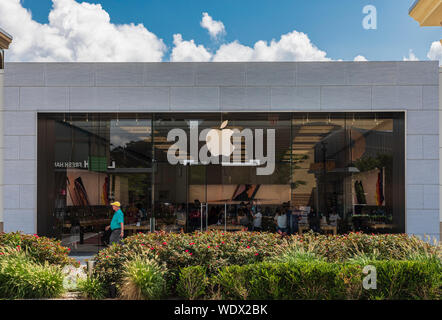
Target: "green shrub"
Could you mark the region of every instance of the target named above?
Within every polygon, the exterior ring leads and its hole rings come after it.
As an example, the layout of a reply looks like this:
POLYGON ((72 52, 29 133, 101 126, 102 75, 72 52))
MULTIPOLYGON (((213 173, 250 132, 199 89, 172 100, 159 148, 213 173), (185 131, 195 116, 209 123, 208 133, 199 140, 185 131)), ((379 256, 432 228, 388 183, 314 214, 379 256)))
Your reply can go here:
POLYGON ((60 296, 63 292, 63 276, 60 267, 51 265, 47 263, 41 264, 35 262, 22 253, 17 253, 13 254, 3 255, 0 259, 0 298, 12 299, 35 298, 52 298, 60 296))
POLYGON ((37 235, 33 235, 23 234, 19 232, 13 232, 11 233, 0 233, 0 247, 9 247, 20 251, 24 251, 28 257, 38 263, 46 263, 63 266, 72 264, 78 266, 78 262, 68 256, 70 249, 62 246, 61 245, 60 241, 51 239, 46 237, 41 237, 37 235))
POLYGON ((377 269, 377 289, 364 289, 362 284, 365 276, 362 271, 363 266, 355 263, 330 263, 323 261, 308 262, 302 261, 291 263, 271 263, 267 262, 241 266, 228 266, 221 269, 212 279, 218 288, 223 299, 339 299, 440 299, 441 275, 441 269, 440 264, 417 261, 393 261, 374 261, 370 263, 377 269))
POLYGON ((336 276, 338 268, 336 264, 320 261, 310 262, 301 261, 289 263, 271 263, 267 262, 250 265, 224 267, 214 278, 214 282, 219 285, 222 296, 227 299, 250 299, 254 300, 269 299, 333 299, 338 297, 335 291, 336 283, 336 276))
POLYGON ((105 289, 102 283, 97 278, 91 277, 88 276, 86 279, 79 279, 77 282, 77 288, 80 292, 81 294, 84 298, 96 300, 103 299, 106 297, 105 289))
POLYGON ((194 266, 181 269, 179 276, 179 279, 177 287, 177 291, 180 296, 186 299, 194 300, 199 298, 205 295, 208 287, 208 278, 206 274, 206 269, 201 266, 194 266))
POLYGON ((440 299, 440 291, 442 284, 442 270, 440 262, 412 261, 374 261, 370 263, 376 268, 377 276, 377 290, 363 290, 363 296, 372 299, 440 299))
POLYGON ((165 277, 165 268, 158 263, 157 261, 143 257, 137 257, 125 263, 124 268, 125 270, 123 284, 122 283, 120 294, 123 299, 138 300, 144 299, 151 300, 159 299, 164 296, 166 284, 165 277))

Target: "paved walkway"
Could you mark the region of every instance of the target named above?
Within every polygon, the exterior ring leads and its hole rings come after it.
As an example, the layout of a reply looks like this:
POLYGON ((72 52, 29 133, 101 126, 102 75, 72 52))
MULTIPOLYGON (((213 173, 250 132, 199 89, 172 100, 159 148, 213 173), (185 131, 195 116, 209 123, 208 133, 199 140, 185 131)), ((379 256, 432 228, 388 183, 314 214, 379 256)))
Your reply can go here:
POLYGON ((88 255, 84 254, 86 255, 70 255, 68 256, 78 261, 80 261, 80 263, 82 266, 86 266, 86 260, 93 260, 94 255, 88 255))

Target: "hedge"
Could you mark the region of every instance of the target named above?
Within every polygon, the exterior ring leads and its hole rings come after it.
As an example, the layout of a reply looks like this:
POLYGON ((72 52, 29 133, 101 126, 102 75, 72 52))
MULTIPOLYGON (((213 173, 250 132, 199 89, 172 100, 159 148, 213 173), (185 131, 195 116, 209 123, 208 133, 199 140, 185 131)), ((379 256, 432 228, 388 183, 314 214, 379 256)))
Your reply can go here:
MULTIPOLYGON (((369 263, 376 268, 377 276, 377 289, 363 289, 363 279, 366 275, 362 271, 363 265, 352 263, 330 263, 326 261, 278 263, 265 262, 241 266, 235 265, 221 268, 217 274, 209 278, 210 286, 206 286, 204 292, 198 295, 202 298, 209 299, 214 297, 223 299, 260 300, 287 299, 440 299, 441 277, 442 271, 440 262, 432 261, 405 261, 392 260, 388 261, 373 261, 369 263)), ((185 287, 187 283, 197 284, 201 276, 198 267, 187 267, 182 272, 178 284, 178 288, 185 287)), ((190 298, 181 291, 181 298, 190 298)), ((204 289, 200 285, 199 289, 204 289)))

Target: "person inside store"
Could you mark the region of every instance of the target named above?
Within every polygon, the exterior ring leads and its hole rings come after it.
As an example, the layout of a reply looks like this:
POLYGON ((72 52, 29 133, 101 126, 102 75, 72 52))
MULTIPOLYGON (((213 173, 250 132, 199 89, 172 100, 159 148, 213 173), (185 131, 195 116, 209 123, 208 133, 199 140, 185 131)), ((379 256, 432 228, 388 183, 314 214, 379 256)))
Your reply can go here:
POLYGON ((190 231, 193 231, 201 227, 201 203, 199 199, 195 199, 194 202, 189 205, 189 223, 190 231))
POLYGON ((250 221, 248 217, 248 215, 245 207, 240 207, 238 210, 237 222, 240 226, 241 225, 245 227, 248 228, 250 221))
POLYGON ((300 212, 296 210, 292 210, 291 213, 291 224, 290 228, 291 230, 291 234, 293 234, 298 233, 299 229, 299 220, 301 219, 300 212))
POLYGON ((252 204, 249 202, 248 202, 245 208, 245 213, 247 217, 248 222, 247 226, 247 230, 250 231, 254 230, 253 229, 253 217, 252 204))
POLYGON ((315 212, 315 211, 312 207, 310 210, 310 214, 309 212, 308 217, 309 228, 315 232, 320 232, 320 220, 321 218, 319 213, 315 212))
POLYGON ((276 225, 276 230, 279 234, 284 235, 288 234, 287 233, 287 216, 285 212, 280 208, 278 207, 276 210, 275 218, 274 218, 276 225))
POLYGON ((252 232, 253 231, 262 231, 262 214, 259 207, 255 207, 256 209, 257 210, 252 210, 253 226, 252 232))
POLYGON ((282 210, 283 212, 286 216, 287 234, 292 234, 292 228, 291 230, 292 222, 292 216, 291 211, 292 213, 290 206, 290 202, 284 202, 283 204, 283 208, 282 210))
POLYGON ((124 215, 121 209, 121 204, 117 201, 112 203, 111 204, 113 211, 114 209, 114 213, 113 217, 109 226, 106 226, 106 230, 111 230, 111 231, 109 242, 110 246, 114 243, 120 243, 120 242, 124 235, 124 215))

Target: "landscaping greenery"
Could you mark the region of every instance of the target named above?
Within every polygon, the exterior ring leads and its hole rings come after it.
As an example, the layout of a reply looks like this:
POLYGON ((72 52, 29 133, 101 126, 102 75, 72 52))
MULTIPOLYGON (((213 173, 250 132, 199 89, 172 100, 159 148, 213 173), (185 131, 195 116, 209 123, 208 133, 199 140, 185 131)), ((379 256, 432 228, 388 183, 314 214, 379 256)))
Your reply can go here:
POLYGON ((83 298, 85 298, 93 300, 97 300, 104 299, 106 296, 106 292, 104 287, 102 283, 97 279, 93 277, 88 277, 84 279, 79 279, 77 283, 77 288, 80 292, 83 298))
MULTIPOLYGON (((159 266, 164 266, 164 275, 157 285, 163 287, 162 279, 166 279, 167 296, 189 299, 391 299, 440 299, 442 266, 441 261, 441 247, 404 234, 388 234, 372 235, 357 233, 333 236, 310 233, 285 237, 272 233, 241 232, 229 233, 211 231, 179 234, 161 232, 137 235, 124 239, 122 244, 111 246, 101 251, 95 258, 94 277, 106 287, 117 287, 121 296, 127 298, 125 286, 131 285, 129 292, 141 292, 144 284, 141 261, 157 261, 159 266), (377 267, 378 288, 374 290, 362 290, 363 267, 369 264, 377 267), (128 268, 134 260, 132 278, 139 281, 128 282, 128 268)), ((153 298, 146 295, 137 295, 133 298, 153 298)), ((147 278, 151 286, 155 277, 147 278)))
POLYGON ((138 256, 133 259, 127 261, 124 265, 124 276, 121 288, 121 298, 132 300, 140 300, 144 299, 153 300, 162 298, 166 290, 166 282, 164 277, 166 272, 165 267, 155 260, 144 257, 138 257, 138 256))
POLYGON ((190 233, 172 233, 160 232, 134 235, 123 240, 121 244, 114 244, 100 251, 95 257, 95 266, 92 274, 87 277, 77 263, 68 256, 69 250, 61 246, 59 241, 33 235, 24 235, 20 233, 0 234, 0 298, 12 299, 29 298, 57 298, 66 290, 79 290, 84 298, 95 299, 114 297, 125 299, 159 299, 163 298, 204 299, 440 299, 442 279, 441 246, 437 243, 432 244, 404 234, 385 234, 373 235, 358 233, 332 236, 309 233, 284 237, 275 233, 209 231, 190 233), (366 276, 363 270, 368 264, 376 268, 377 289, 363 289, 363 281, 366 276))
POLYGON ((61 245, 59 241, 35 235, 28 235, 15 232, 13 233, 0 233, 0 298, 13 299, 53 298, 58 297, 65 291, 64 284, 65 276, 62 271, 62 267, 72 265, 74 268, 79 266, 78 262, 68 256, 69 250, 61 245))
POLYGON ((0 251, 2 254, 0 258, 0 298, 14 299, 33 298, 51 298, 60 296, 64 292, 63 283, 64 278, 60 266, 50 265, 47 261, 43 264, 38 263, 23 252, 19 250, 4 247, 0 247, 0 251))
POLYGON ((68 256, 70 249, 62 246, 60 241, 51 239, 46 237, 40 237, 37 235, 31 235, 18 232, 14 232, 10 233, 0 233, 0 247, 17 248, 25 252, 27 257, 38 263, 47 263, 60 266, 72 265, 79 266, 78 262, 68 256))

